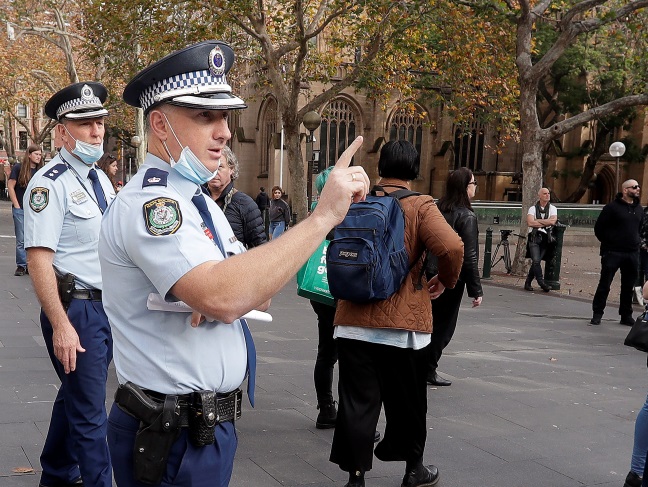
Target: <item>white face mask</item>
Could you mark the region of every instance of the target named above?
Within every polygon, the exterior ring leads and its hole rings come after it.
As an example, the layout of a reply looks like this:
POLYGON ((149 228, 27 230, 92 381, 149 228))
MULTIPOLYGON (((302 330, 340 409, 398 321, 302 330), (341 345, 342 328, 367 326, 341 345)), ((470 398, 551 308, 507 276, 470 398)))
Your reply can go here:
POLYGON ((75 142, 75 148, 71 152, 79 158, 84 163, 89 166, 96 162, 104 153, 103 144, 95 145, 78 140, 73 137, 65 125, 63 126, 68 134, 75 142))
POLYGON ((174 160, 165 142, 163 142, 165 148, 169 156, 171 167, 180 173, 185 178, 199 185, 205 184, 216 176, 218 169, 212 172, 205 166, 191 150, 188 146, 183 146, 179 140, 166 115, 163 113, 169 127, 178 144, 182 149, 178 161, 174 160))

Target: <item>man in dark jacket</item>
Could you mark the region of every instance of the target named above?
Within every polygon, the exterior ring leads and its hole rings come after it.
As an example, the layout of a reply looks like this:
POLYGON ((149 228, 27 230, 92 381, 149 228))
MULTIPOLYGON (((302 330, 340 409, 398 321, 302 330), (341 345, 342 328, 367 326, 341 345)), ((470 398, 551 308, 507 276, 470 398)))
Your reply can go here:
POLYGON ((267 241, 263 218, 254 200, 248 195, 234 188, 234 182, 239 173, 239 166, 237 158, 227 146, 223 150, 223 154, 217 175, 205 185, 207 192, 222 209, 237 239, 244 244, 248 249, 262 244, 267 241))
POLYGON ((640 229, 643 214, 643 210, 639 202, 640 187, 636 180, 627 180, 622 185, 622 192, 617 194, 615 200, 607 204, 600 213, 594 228, 596 237, 600 241, 601 271, 599 283, 592 304, 593 316, 590 322, 593 325, 600 325, 612 281, 616 273, 620 268, 621 274, 621 285, 619 311, 621 324, 631 326, 635 323, 632 314, 632 297, 633 287, 637 277, 639 263, 640 229))
POLYGON ((262 214, 265 214, 270 204, 270 199, 266 192, 264 187, 261 187, 259 193, 256 197, 255 201, 258 207, 262 214))

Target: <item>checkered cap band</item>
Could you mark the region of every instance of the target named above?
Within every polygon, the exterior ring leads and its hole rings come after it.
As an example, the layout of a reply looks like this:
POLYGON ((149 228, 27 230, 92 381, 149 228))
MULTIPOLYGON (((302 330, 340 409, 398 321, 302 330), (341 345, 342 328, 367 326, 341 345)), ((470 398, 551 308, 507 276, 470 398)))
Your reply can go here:
POLYGON ((140 103, 143 110, 145 111, 151 106, 161 101, 183 95, 194 95, 214 93, 231 93, 231 87, 228 85, 224 74, 220 76, 214 76, 210 70, 203 70, 192 72, 179 74, 156 83, 145 89, 140 95, 140 103))
POLYGON ((66 102, 61 105, 57 110, 56 114, 58 120, 64 115, 68 113, 73 112, 84 109, 99 109, 103 108, 103 105, 98 97, 94 96, 88 99, 78 98, 73 99, 66 102))

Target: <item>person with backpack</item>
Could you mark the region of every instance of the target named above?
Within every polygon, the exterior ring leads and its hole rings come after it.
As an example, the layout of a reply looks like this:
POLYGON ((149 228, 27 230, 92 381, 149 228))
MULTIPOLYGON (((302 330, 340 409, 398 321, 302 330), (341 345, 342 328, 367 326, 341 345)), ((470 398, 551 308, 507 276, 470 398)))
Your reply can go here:
POLYGON ((528 234, 527 243, 527 258, 531 258, 532 262, 524 286, 525 291, 533 291, 531 284, 534 278, 537 280, 539 286, 545 293, 551 290, 550 286, 545 283, 541 264, 550 245, 550 241, 549 235, 557 221, 557 210, 555 206, 550 204, 550 190, 546 188, 541 188, 538 193, 539 199, 535 205, 529 208, 527 215, 528 234))
MULTIPOLYGON (((339 375, 338 391, 339 406, 330 459, 349 474, 348 487, 365 487, 364 474, 372 468, 373 453, 381 461, 406 461, 406 468, 402 485, 406 487, 431 486, 438 482, 439 474, 437 467, 422 465, 426 438, 427 388, 426 384, 427 356, 425 348, 429 343, 433 325, 430 300, 439 296, 446 287, 453 288, 458 279, 463 259, 463 242, 447 223, 429 195, 411 194, 397 201, 402 207, 405 223, 404 242, 410 271, 394 294, 385 299, 362 302, 339 298, 334 321, 338 347, 339 375), (425 253, 429 249, 438 259, 439 274, 426 282, 423 269, 425 253), (382 404, 385 408, 386 428, 382 440, 373 451, 374 436, 382 404)), ((387 193, 410 189, 410 184, 419 174, 420 158, 413 144, 403 140, 387 142, 381 150, 378 166, 381 187, 387 193)), ((352 259, 355 251, 350 249, 338 252, 352 259)), ((358 278, 347 286, 364 286, 358 278)), ((329 273, 329 285, 333 278, 329 273)))
MULTIPOLYGON (((429 364, 427 378, 427 383, 436 386, 451 386, 451 381, 437 375, 437 367, 444 348, 449 344, 456 328, 459 310, 464 291, 467 287, 468 294, 472 298, 472 307, 481 306, 483 293, 478 268, 479 247, 478 242, 479 233, 476 215, 473 211, 470 201, 475 195, 477 184, 474 175, 470 169, 462 167, 449 174, 446 185, 446 194, 436 202, 439 209, 447 221, 461 238, 464 243, 464 259, 460 277, 454 288, 446 291, 436 300, 432 304, 432 308, 434 328, 429 349, 429 364)), ((433 265, 432 275, 437 274, 433 265)))

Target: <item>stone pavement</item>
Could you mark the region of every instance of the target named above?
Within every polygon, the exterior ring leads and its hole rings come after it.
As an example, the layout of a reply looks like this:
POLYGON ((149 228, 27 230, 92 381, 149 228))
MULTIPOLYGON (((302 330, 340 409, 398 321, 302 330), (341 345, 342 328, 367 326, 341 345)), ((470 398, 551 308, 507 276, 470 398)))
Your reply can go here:
MULTIPOLYGON (((629 467, 636 411, 644 404, 648 383, 645 355, 621 344, 629 328, 617 324, 615 308, 609 309, 601 326, 589 326, 590 300, 564 296, 558 293, 530 293, 494 281, 485 285, 484 305, 473 310, 465 299, 458 328, 440 363, 440 372, 454 381, 450 388, 429 388, 428 437, 424 461, 438 465, 441 475, 440 487, 524 487, 533 485, 621 487, 629 467)), ((342 487, 346 475, 328 461, 333 430, 317 430, 314 423, 317 414, 312 374, 317 344, 316 318, 307 301, 296 296, 294 281, 278 293, 271 308, 273 323, 250 322, 259 354, 257 406, 253 411, 246 402, 242 418, 237 424, 239 442, 232 487, 269 487, 277 486, 342 487)), ((38 323, 39 309, 28 277, 14 277, 14 244, 10 210, 0 202, 0 487, 37 486, 40 467, 38 460, 58 383, 44 348, 38 323)), ((402 464, 376 462, 367 476, 367 487, 399 487, 404 468, 402 464)), ((108 384, 109 403, 116 384, 113 371, 108 384)), ((384 432, 383 418, 377 428, 384 432)))

